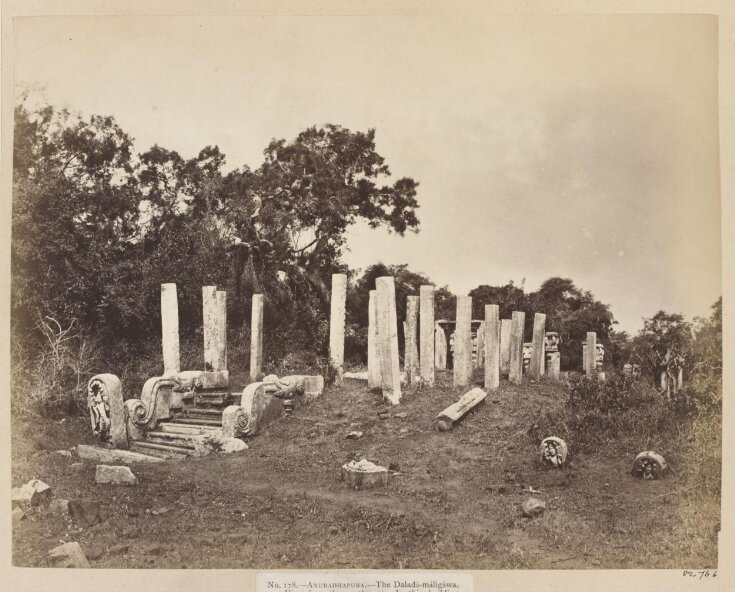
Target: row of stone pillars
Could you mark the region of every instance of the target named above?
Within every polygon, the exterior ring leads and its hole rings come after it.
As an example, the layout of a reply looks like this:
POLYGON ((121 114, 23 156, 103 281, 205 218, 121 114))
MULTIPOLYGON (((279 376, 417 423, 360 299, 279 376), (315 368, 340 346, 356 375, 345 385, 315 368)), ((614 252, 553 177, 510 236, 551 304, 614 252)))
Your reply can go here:
MULTIPOLYGON (((226 292, 217 290, 215 286, 203 286, 202 291, 204 357, 205 370, 216 372, 227 372, 227 315, 226 292)), ((162 344, 165 376, 180 373, 180 350, 177 288, 175 283, 161 284, 162 344)), ((250 381, 256 381, 262 377, 263 339, 263 294, 254 294, 252 300, 250 370, 250 381)))

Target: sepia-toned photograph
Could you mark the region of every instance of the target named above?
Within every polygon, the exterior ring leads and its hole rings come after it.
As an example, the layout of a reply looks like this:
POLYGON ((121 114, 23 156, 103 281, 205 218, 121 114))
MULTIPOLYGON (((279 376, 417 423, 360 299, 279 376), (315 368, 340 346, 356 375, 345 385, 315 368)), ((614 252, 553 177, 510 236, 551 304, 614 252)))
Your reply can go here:
POLYGON ((480 11, 320 12, 308 3, 294 13, 209 13, 205 4, 197 14, 54 14, 12 17, 12 75, 3 74, 4 98, 12 100, 12 121, 3 121, 13 186, 8 212, 10 487, 11 566, 25 568, 64 568, 171 570, 679 570, 716 578, 722 526, 723 258, 718 15, 709 14, 488 13, 480 11))

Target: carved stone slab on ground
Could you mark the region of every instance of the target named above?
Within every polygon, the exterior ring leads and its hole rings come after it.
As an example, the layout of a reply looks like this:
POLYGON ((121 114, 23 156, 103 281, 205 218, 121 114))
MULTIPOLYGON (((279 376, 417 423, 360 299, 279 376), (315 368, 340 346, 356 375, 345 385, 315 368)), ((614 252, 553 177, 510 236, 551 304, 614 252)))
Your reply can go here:
POLYGON ((80 444, 77 448, 77 453, 80 459, 101 463, 116 463, 129 464, 139 462, 162 462, 163 459, 125 450, 106 448, 80 444))
POLYGON ((128 466, 120 466, 99 464, 96 468, 95 477, 95 482, 99 484, 113 484, 138 485, 138 479, 132 472, 128 466))
POLYGON ((638 454, 633 464, 632 471, 633 476, 647 480, 658 479, 662 478, 668 467, 664 457, 653 451, 645 451, 638 454))
POLYGON ((341 471, 342 480, 346 482, 351 486, 357 489, 363 489, 377 487, 382 487, 388 484, 389 472, 387 468, 375 464, 365 459, 358 461, 352 461, 342 466, 341 471))
POLYGON ((568 453, 568 448, 566 442, 560 438, 551 436, 546 438, 541 442, 540 449, 540 460, 543 465, 554 468, 559 468, 565 464, 568 453))
POLYGON ((545 511, 546 505, 544 501, 532 497, 525 500, 522 504, 522 512, 524 516, 529 517, 534 517, 540 515, 545 511))
POLYGON ((447 431, 453 428, 454 423, 465 415, 487 397, 487 393, 478 387, 476 387, 463 395, 459 400, 442 411, 434 420, 434 428, 440 431, 447 431))

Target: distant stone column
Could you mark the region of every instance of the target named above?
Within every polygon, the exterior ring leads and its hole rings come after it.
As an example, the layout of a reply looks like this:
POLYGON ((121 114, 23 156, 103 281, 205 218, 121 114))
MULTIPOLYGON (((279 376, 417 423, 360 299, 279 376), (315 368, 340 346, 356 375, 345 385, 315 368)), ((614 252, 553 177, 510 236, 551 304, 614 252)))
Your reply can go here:
POLYGON ((430 285, 421 285, 420 290, 420 372, 422 381, 429 386, 433 386, 435 381, 435 344, 434 321, 434 287, 430 285))
POLYGON ((377 389, 381 388, 381 373, 379 347, 379 340, 377 326, 377 301, 376 290, 369 290, 369 297, 368 326, 368 389, 377 389))
POLYGON ((203 286, 202 291, 203 325, 204 357, 205 370, 213 372, 218 356, 216 341, 217 342, 218 327, 217 320, 217 307, 216 286, 203 286))
POLYGON ((585 341, 582 346, 582 372, 586 374, 587 372, 588 367, 587 348, 587 344, 585 341))
POLYGON ((531 358, 529 372, 530 377, 534 380, 539 380, 544 373, 544 363, 545 359, 544 350, 545 326, 546 315, 542 313, 535 313, 534 317, 531 358))
POLYGON ((180 353, 177 287, 175 283, 161 284, 161 307, 162 341, 164 372, 164 376, 180 373, 180 353))
POLYGON ((595 354, 596 350, 596 339, 597 337, 595 332, 587 332, 586 343, 586 357, 587 367, 585 368, 587 376, 593 377, 597 375, 596 358, 595 354))
POLYGON ((383 395, 391 404, 396 405, 400 403, 401 391, 398 344, 394 278, 390 276, 376 278, 377 304, 377 314, 381 371, 381 379, 383 395))
POLYGON ((479 368, 484 366, 485 360, 485 323, 483 320, 480 324, 477 330, 476 339, 476 349, 475 366, 479 368))
POLYGON ((678 368, 676 380, 677 392, 683 388, 684 384, 684 378, 683 367, 680 365, 678 368))
POLYGON ((249 377, 251 382, 258 382, 263 376, 262 368, 263 356, 263 321, 264 299, 263 294, 253 294, 252 299, 251 322, 250 330, 251 334, 250 351, 250 362, 249 377))
POLYGON ((345 312, 347 276, 343 274, 332 274, 332 284, 330 322, 330 361, 336 371, 336 384, 341 384, 343 379, 344 365, 345 312))
POLYGON ((226 291, 216 291, 216 299, 217 323, 215 337, 216 351, 216 355, 213 367, 213 371, 223 371, 227 370, 227 316, 226 291))
POLYGON ((457 296, 456 325, 454 335, 453 380, 454 386, 468 386, 472 378, 472 349, 471 326, 472 298, 469 296, 457 296))
POLYGON ((418 328, 419 296, 410 295, 407 296, 405 344, 404 365, 406 376, 406 383, 411 384, 419 382, 419 360, 417 332, 418 328))
POLYGON ((494 390, 499 387, 500 369, 500 332, 499 305, 485 305, 484 339, 485 381, 484 383, 486 390, 494 390))
POLYGON ((448 347, 446 334, 442 326, 437 322, 435 325, 435 367, 442 370, 447 370, 447 349, 448 347))
POLYGON ((523 345, 525 317, 525 312, 512 311, 512 320, 510 336, 510 356, 509 379, 511 383, 519 385, 522 381, 523 357, 523 345))
POLYGON ((500 322, 500 370, 501 374, 507 377, 509 375, 510 365, 510 345, 511 327, 512 323, 511 319, 502 319, 500 322))

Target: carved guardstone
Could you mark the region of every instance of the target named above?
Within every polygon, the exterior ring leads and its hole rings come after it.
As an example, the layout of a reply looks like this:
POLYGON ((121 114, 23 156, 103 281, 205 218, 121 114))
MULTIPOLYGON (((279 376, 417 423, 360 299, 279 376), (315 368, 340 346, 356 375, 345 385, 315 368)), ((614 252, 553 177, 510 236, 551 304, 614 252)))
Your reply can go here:
POLYGON ((93 377, 88 384, 88 407, 90 414, 90 419, 93 433, 102 441, 109 442, 116 448, 128 448, 128 442, 125 424, 125 410, 120 380, 115 374, 101 374, 93 377))
POLYGON ((547 437, 541 442, 540 449, 540 453, 539 457, 542 464, 549 467, 558 468, 565 464, 568 452, 567 444, 561 438, 555 437, 547 437))

